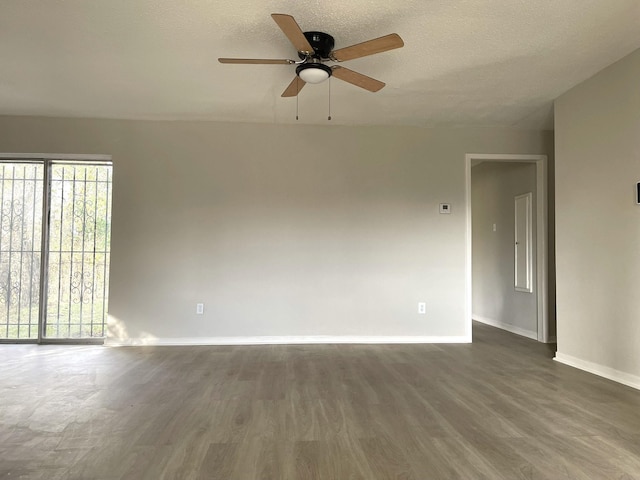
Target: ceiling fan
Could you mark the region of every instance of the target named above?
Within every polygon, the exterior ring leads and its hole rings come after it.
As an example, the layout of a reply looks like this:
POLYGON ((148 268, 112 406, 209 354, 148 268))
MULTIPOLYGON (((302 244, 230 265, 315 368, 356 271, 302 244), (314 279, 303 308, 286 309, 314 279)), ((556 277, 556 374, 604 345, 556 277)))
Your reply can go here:
POLYGON ((324 63, 331 61, 342 62, 402 47, 404 43, 400 36, 394 33, 334 51, 334 38, 327 33, 316 31, 303 32, 293 17, 285 14, 271 14, 272 18, 291 42, 298 52, 299 61, 287 59, 254 59, 232 58, 219 58, 219 63, 232 64, 273 64, 296 65, 296 76, 282 94, 282 97, 296 97, 306 83, 319 83, 332 76, 374 93, 384 87, 385 83, 339 65, 329 66, 324 63))

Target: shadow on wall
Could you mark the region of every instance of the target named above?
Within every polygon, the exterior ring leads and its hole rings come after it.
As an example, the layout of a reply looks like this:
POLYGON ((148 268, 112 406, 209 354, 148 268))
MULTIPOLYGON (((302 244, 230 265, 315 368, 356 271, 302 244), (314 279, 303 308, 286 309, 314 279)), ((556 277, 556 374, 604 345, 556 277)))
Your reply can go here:
POLYGON ((107 337, 105 341, 105 345, 111 345, 115 346, 120 345, 148 345, 157 343, 157 337, 146 332, 141 332, 140 336, 136 338, 132 338, 129 336, 125 322, 109 314, 107 322, 107 337))

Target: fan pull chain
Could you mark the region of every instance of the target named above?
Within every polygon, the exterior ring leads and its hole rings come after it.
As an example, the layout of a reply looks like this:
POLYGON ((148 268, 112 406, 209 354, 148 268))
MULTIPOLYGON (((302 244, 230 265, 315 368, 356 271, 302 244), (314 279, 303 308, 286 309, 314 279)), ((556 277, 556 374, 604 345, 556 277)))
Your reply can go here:
POLYGON ((331 77, 329 77, 328 80, 328 94, 329 92, 328 99, 328 107, 329 105, 328 114, 328 121, 330 121, 332 119, 331 114, 331 77))
POLYGON ((300 89, 299 88, 299 78, 296 74, 296 88, 298 92, 298 94, 296 94, 296 120, 300 119, 299 118, 298 114, 299 112, 299 104, 298 102, 300 89))

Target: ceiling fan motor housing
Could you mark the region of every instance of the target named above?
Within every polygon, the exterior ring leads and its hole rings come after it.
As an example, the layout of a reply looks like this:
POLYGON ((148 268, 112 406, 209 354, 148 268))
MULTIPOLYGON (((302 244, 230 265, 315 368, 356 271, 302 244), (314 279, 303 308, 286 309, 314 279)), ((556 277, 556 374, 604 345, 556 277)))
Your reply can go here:
MULTIPOLYGON (((315 31, 303 32, 309 44, 313 47, 314 53, 313 57, 324 59, 329 59, 329 56, 333 49, 335 44, 333 37, 327 33, 315 31)), ((299 53, 299 58, 304 59, 305 55, 299 53)))

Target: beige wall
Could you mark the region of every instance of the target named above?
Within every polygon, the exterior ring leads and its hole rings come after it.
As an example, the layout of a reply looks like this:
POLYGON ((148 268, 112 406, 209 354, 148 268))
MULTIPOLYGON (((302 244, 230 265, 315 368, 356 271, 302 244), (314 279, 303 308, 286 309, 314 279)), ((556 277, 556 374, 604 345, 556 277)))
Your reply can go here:
POLYGON ((529 293, 516 291, 514 285, 514 196, 529 192, 533 194, 532 204, 533 210, 533 265, 536 266, 536 163, 484 162, 472 168, 472 217, 473 301, 472 310, 474 319, 500 327, 531 338, 537 338, 537 285, 535 268, 532 282, 534 293, 529 293), (492 231, 495 223, 496 230, 492 231))
POLYGON ((640 206, 634 204, 634 190, 636 182, 640 181, 640 49, 562 96, 556 101, 556 236, 558 335, 558 359, 563 361, 640 387, 640 206))
POLYGON ((435 129, 364 127, 321 127, 231 124, 203 122, 149 122, 13 117, 0 117, 0 152, 102 153, 114 155, 114 193, 110 314, 119 326, 113 333, 125 340, 163 341, 268 336, 419 337, 423 340, 467 338, 464 305, 465 270, 464 153, 546 153, 548 134, 500 129, 435 129), (454 208, 451 215, 438 215, 439 202, 450 202, 454 208), (195 316, 195 302, 205 302, 205 315, 195 316), (427 316, 417 315, 418 301, 427 302, 427 316))

